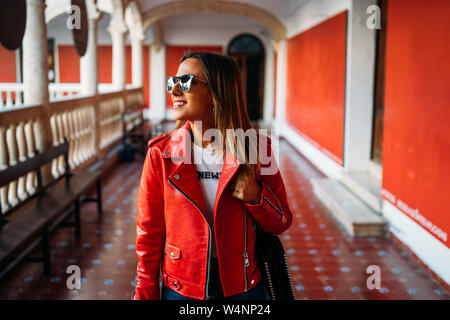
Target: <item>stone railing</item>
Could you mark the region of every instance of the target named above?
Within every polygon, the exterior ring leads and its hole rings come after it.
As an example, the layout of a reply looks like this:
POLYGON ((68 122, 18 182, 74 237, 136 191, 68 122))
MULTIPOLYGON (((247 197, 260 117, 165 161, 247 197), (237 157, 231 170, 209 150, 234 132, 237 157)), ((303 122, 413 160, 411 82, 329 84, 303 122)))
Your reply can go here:
MULTIPOLYGON (((22 106, 24 103, 24 87, 23 83, 0 83, 0 109, 3 108, 22 106)), ((49 83, 48 90, 49 88, 49 95, 50 101, 56 101, 62 98, 72 97, 81 95, 81 83, 49 83)), ((98 86, 99 93, 107 93, 115 91, 113 84, 105 83, 100 83, 98 86)), ((131 90, 132 86, 131 85, 127 85, 126 88, 131 90)))
MULTIPOLYGON (((39 152, 63 143, 65 138, 70 142, 69 155, 69 163, 71 170, 75 171, 105 157, 107 153, 120 143, 124 134, 124 130, 131 130, 136 124, 127 127, 124 121, 124 115, 134 111, 142 112, 143 92, 141 87, 127 90, 76 98, 68 98, 58 101, 52 101, 46 105, 40 105, 0 108, 0 171, 33 157, 39 152)), ((37 182, 36 175, 31 173, 24 177, 20 177, 15 181, 0 189, 1 209, 5 212, 35 193, 37 182)), ((43 180, 48 182, 61 176, 64 171, 64 161, 62 157, 53 162, 43 173, 43 180)))
POLYGON ((0 108, 22 106, 24 101, 23 98, 24 87, 23 83, 0 83, 0 108))
POLYGON ((124 130, 128 132, 132 130, 141 124, 143 120, 143 104, 144 106, 143 95, 139 91, 135 91, 126 96, 126 100, 127 106, 123 121, 124 126, 124 130))
POLYGON ((49 99, 52 101, 57 100, 61 98, 68 97, 72 97, 78 95, 80 95, 81 91, 81 85, 78 83, 50 83, 49 86, 49 99))

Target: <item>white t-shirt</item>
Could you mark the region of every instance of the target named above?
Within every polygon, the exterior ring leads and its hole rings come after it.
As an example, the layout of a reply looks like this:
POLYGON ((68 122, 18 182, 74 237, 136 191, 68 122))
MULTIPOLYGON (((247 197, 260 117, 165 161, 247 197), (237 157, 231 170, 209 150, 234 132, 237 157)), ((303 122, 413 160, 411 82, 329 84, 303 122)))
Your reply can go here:
POLYGON ((197 175, 204 199, 206 209, 212 237, 211 242, 211 257, 217 257, 217 251, 215 242, 214 225, 214 205, 220 177, 223 165, 222 152, 215 152, 210 146, 203 148, 193 143, 193 148, 194 162, 196 166, 197 175))

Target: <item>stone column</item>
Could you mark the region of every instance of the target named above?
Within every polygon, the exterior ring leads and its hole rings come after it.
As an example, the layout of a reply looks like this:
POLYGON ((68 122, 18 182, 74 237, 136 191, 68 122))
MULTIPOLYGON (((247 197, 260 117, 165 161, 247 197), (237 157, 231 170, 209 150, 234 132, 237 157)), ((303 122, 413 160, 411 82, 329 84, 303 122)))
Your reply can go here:
POLYGON ((24 104, 45 104, 49 102, 48 83, 48 53, 47 30, 45 19, 45 0, 27 0, 27 13, 26 26, 24 38, 22 43, 23 47, 23 72, 24 94, 24 104))
POLYGON ((112 39, 113 48, 112 71, 113 84, 116 89, 121 90, 125 89, 126 77, 125 49, 125 33, 127 29, 123 21, 117 18, 113 18, 110 23, 108 30, 111 35, 112 39))
POLYGON ((91 2, 87 2, 88 24, 88 40, 87 49, 85 54, 80 60, 80 74, 82 93, 88 95, 96 95, 98 92, 98 71, 97 34, 97 22, 100 15, 95 5, 91 2))
MULTIPOLYGON (((23 72, 24 94, 24 104, 37 104, 41 105, 46 115, 37 119, 32 125, 33 145, 41 152, 50 148, 53 142, 49 119, 50 113, 48 83, 48 51, 47 28, 45 17, 45 0, 27 0, 27 14, 25 34, 22 42, 23 52, 23 72)), ((52 180, 51 173, 51 163, 44 166, 41 172, 44 185, 52 180)), ((35 186, 34 182, 35 173, 27 176, 28 191, 33 190, 35 186)), ((10 193, 9 198, 15 198, 15 195, 10 193)), ((4 193, 1 200, 4 201, 4 193)), ((31 139, 29 135, 27 139, 31 139)))
POLYGON ((264 126, 272 126, 274 105, 274 90, 275 86, 274 79, 274 49, 271 44, 265 41, 264 43, 266 52, 265 59, 264 85, 264 97, 263 122, 264 126))
POLYGON ((279 129, 280 135, 284 135, 283 129, 286 125, 285 113, 286 109, 286 78, 287 44, 287 40, 281 40, 278 45, 277 60, 277 75, 276 84, 277 88, 276 103, 276 112, 275 127, 279 129))
POLYGON ((165 82, 166 72, 165 68, 166 62, 166 52, 164 44, 160 46, 158 51, 155 45, 151 45, 150 50, 150 105, 149 118, 156 121, 162 120, 166 118, 166 99, 165 82))
POLYGON ((146 37, 142 34, 130 34, 130 39, 132 50, 132 83, 134 86, 143 87, 143 77, 144 73, 143 66, 143 41, 146 37))
POLYGON ((366 11, 369 6, 374 4, 375 0, 352 0, 348 16, 346 79, 345 112, 344 163, 345 171, 354 171, 363 172, 368 170, 371 157, 374 92, 374 85, 376 61, 376 30, 372 30, 367 27, 367 15, 366 11))

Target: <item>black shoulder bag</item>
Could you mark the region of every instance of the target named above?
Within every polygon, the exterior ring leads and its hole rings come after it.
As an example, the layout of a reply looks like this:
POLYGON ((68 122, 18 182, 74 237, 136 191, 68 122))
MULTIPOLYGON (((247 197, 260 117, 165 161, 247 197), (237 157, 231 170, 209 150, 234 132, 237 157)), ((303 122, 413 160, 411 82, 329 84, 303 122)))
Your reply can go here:
POLYGON ((258 223, 254 220, 254 226, 256 235, 255 246, 255 252, 264 285, 267 291, 270 295, 271 300, 295 300, 295 296, 292 283, 289 272, 287 258, 282 244, 278 236, 264 231, 258 223))

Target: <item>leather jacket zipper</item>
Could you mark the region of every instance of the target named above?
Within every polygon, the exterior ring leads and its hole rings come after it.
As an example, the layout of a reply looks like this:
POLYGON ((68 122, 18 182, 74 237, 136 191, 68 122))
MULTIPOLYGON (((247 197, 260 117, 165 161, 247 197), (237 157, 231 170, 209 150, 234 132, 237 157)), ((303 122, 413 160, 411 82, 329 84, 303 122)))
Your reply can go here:
POLYGON ((278 200, 275 195, 270 188, 266 185, 266 187, 275 199, 277 201, 278 207, 278 208, 273 204, 265 197, 263 197, 263 201, 264 200, 271 206, 281 215, 283 224, 285 221, 286 223, 286 217, 283 211, 281 206, 278 201, 278 200))
POLYGON ((209 234, 208 248, 207 267, 206 283, 205 288, 205 299, 207 299, 208 295, 209 280, 210 270, 210 266, 211 246, 211 229, 205 215, 195 202, 191 199, 181 190, 168 178, 169 183, 176 189, 186 198, 199 210, 206 222, 208 226, 209 234))
POLYGON ((243 255, 244 261, 244 289, 246 293, 248 290, 248 282, 247 269, 249 265, 249 259, 247 249, 247 240, 248 236, 247 223, 247 208, 245 208, 244 221, 245 228, 244 235, 244 251, 243 255))

